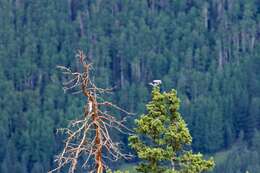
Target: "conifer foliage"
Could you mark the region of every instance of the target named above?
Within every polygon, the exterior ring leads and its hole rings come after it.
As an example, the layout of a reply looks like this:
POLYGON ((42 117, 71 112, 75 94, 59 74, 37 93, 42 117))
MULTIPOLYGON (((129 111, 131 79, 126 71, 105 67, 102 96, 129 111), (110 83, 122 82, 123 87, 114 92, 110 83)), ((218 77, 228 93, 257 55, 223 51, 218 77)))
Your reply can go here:
POLYGON ((135 130, 136 134, 129 137, 130 145, 137 153, 139 158, 144 161, 137 167, 137 171, 147 173, 198 173, 209 170, 214 167, 214 162, 212 159, 208 160, 204 160, 202 154, 194 154, 190 151, 186 150, 187 145, 191 145, 192 139, 186 124, 178 110, 179 110, 180 101, 177 96, 177 92, 173 90, 161 93, 159 86, 154 86, 152 92, 152 100, 147 105, 147 114, 143 115, 135 121, 137 126, 135 130))

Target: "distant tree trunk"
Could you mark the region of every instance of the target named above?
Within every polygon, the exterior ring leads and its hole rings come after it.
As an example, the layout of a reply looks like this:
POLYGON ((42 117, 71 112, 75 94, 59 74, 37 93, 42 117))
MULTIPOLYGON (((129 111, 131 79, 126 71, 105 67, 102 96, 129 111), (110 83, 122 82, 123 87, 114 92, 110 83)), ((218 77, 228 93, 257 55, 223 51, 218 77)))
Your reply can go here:
POLYGON ((209 4, 205 3, 203 9, 204 24, 204 26, 206 29, 207 31, 208 29, 208 21, 209 23, 208 19, 209 21, 208 14, 209 16, 208 11, 208 5, 209 4))
POLYGON ((82 13, 79 14, 79 18, 80 32, 80 36, 83 37, 85 36, 84 31, 84 25, 82 15, 82 13))

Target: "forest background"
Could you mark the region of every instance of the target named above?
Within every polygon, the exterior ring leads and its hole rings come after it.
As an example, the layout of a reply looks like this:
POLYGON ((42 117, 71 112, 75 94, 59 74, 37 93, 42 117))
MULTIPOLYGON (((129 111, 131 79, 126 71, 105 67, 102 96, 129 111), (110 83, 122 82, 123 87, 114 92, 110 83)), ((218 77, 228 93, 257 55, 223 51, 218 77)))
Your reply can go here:
MULTIPOLYGON (((209 156, 215 156, 216 166, 213 173, 232 173, 259 172, 260 168, 260 22, 260 0, 113 0, 0 0, 0 173, 12 172, 17 173, 43 173, 54 167, 53 157, 61 150, 64 136, 56 133, 56 129, 66 126, 70 120, 81 115, 84 103, 83 97, 63 92, 62 87, 63 76, 56 68, 57 64, 77 68, 75 61, 75 53, 79 48, 87 53, 88 61, 93 62, 94 68, 93 74, 95 82, 101 87, 115 87, 114 93, 106 98, 125 109, 136 114, 127 120, 129 128, 134 128, 134 120, 145 111, 145 105, 149 99, 151 88, 148 83, 155 79, 162 79, 162 90, 168 90, 172 88, 177 89, 181 101, 181 111, 193 137, 192 147, 195 152, 199 151, 209 156)), ((123 160, 116 164, 111 163, 112 168, 122 164, 121 169, 135 165, 137 159, 127 161, 123 160)), ((127 145, 127 136, 114 133, 113 137, 124 144, 124 151, 129 152, 127 145)))

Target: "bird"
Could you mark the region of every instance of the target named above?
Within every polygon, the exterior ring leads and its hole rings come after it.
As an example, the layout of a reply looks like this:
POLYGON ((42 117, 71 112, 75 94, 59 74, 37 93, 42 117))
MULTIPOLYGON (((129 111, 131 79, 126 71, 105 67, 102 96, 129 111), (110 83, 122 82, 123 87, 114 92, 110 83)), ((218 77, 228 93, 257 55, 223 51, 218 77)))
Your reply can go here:
POLYGON ((152 80, 154 81, 148 84, 152 86, 154 87, 159 85, 163 82, 160 80, 152 80))
POLYGON ((89 101, 88 106, 88 111, 89 113, 92 112, 92 101, 89 101))

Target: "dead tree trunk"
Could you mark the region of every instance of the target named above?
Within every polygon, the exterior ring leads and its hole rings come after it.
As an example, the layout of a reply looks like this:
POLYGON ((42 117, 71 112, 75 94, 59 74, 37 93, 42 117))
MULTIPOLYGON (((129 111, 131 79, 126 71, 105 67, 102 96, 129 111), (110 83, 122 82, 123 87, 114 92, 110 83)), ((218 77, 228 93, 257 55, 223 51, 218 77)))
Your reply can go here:
POLYGON ((92 157, 95 167, 89 172, 103 173, 107 167, 104 158, 109 158, 112 160, 116 160, 122 157, 126 159, 131 156, 120 152, 118 144, 114 142, 110 136, 109 129, 114 128, 124 133, 131 132, 127 127, 123 125, 123 121, 119 121, 112 115, 106 112, 101 111, 100 107, 105 106, 112 107, 126 114, 130 114, 128 112, 109 102, 99 101, 100 96, 97 97, 97 94, 102 95, 102 93, 111 91, 111 89, 105 89, 99 88, 91 81, 90 74, 91 64, 87 64, 85 61, 85 56, 81 50, 78 54, 79 61, 83 68, 83 72, 72 72, 68 67, 58 66, 62 69, 64 74, 72 76, 72 78, 68 82, 64 83, 64 91, 68 91, 77 89, 79 90, 73 93, 81 93, 88 99, 84 107, 83 115, 84 115, 82 119, 71 121, 69 127, 61 129, 59 129, 67 135, 67 139, 65 141, 65 146, 61 154, 57 156, 56 162, 58 163, 58 167, 49 172, 57 171, 66 165, 70 165, 69 169, 69 173, 74 173, 77 167, 79 167, 78 162, 86 154, 87 158, 81 167, 87 168, 89 161, 92 157))

